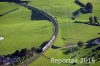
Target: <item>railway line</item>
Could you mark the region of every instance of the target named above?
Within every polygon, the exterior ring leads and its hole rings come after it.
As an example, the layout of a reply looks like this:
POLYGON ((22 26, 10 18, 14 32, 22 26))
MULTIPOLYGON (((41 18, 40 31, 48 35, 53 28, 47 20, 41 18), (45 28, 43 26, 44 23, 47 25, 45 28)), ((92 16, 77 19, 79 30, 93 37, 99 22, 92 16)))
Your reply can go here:
MULTIPOLYGON (((42 18, 43 17, 45 16, 47 20, 49 20, 53 25, 53 32, 54 32, 51 37, 48 41, 49 42, 45 42, 47 43, 42 47, 41 46, 38 48, 41 48, 41 52, 40 52, 34 55, 36 56, 32 57, 31 56, 31 60, 30 58, 24 61, 23 63, 19 64, 19 66, 27 66, 38 58, 47 50, 51 47, 57 36, 58 32, 58 23, 56 17, 53 17, 47 13, 46 13, 43 11, 29 5, 21 3, 14 3, 17 4, 26 8, 30 10, 35 11, 38 13, 42 14, 42 18)), ((13 66, 9 64, 16 62, 16 60, 13 61, 11 58, 9 62, 8 60, 5 64, 4 62, 4 65, 1 65, 0 63, 0 66, 13 66)), ((17 59, 17 58, 16 57, 16 59, 17 59)))
POLYGON ((31 6, 25 4, 17 3, 18 4, 22 6, 31 10, 34 10, 40 13, 41 13, 48 18, 51 23, 52 23, 54 27, 53 31, 54 29, 54 32, 51 38, 43 48, 42 46, 42 52, 38 54, 30 60, 30 59, 26 61, 26 62, 22 64, 22 66, 26 66, 33 62, 35 60, 40 56, 48 49, 50 48, 57 36, 58 32, 58 24, 57 19, 52 17, 52 16, 48 14, 43 11, 31 6))

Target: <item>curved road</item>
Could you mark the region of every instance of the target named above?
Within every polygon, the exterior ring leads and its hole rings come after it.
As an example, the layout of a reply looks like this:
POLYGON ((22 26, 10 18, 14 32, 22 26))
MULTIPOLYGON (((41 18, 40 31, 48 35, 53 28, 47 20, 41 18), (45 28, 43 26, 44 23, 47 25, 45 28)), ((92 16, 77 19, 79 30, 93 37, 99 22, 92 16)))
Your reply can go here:
POLYGON ((52 23, 54 27, 54 32, 51 38, 48 43, 47 43, 43 49, 43 52, 42 52, 38 54, 34 57, 33 58, 28 60, 24 63, 23 62, 22 66, 26 66, 33 62, 35 60, 44 53, 47 49, 51 47, 52 44, 56 38, 58 33, 58 24, 57 19, 52 17, 52 16, 48 14, 43 11, 36 8, 28 5, 26 4, 16 3, 24 7, 29 9, 30 10, 34 10, 41 13, 46 17, 48 18, 51 23, 52 21, 52 23))

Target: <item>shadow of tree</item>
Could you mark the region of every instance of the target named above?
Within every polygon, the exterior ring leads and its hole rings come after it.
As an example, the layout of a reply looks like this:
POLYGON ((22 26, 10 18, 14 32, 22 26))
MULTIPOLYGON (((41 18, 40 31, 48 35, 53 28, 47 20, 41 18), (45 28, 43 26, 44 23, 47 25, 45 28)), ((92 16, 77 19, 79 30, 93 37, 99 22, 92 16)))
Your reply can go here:
POLYGON ((49 20, 47 16, 46 16, 42 13, 37 11, 34 9, 33 11, 32 9, 31 16, 31 20, 49 20))
POLYGON ((24 1, 24 0, 23 1, 19 0, 0 0, 0 2, 10 2, 21 3, 28 3, 29 1, 28 0, 24 1))
POLYGON ((100 26, 100 24, 91 24, 88 22, 87 22, 75 21, 74 23, 86 24, 89 25, 96 26, 100 26))

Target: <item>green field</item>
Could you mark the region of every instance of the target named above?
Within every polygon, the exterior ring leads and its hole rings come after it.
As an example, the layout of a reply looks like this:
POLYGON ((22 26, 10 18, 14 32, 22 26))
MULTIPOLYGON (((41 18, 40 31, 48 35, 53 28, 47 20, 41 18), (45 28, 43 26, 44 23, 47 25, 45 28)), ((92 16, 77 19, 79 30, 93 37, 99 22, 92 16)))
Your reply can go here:
MULTIPOLYGON (((0 18, 0 34, 2 37, 3 35, 5 39, 1 41, 0 42, 0 53, 1 55, 6 54, 8 54, 14 52, 16 49, 21 50, 23 48, 39 47, 41 44, 43 42, 50 39, 52 35, 53 31, 52 29, 53 29, 52 23, 49 23, 51 22, 45 20, 41 21, 32 21, 31 18, 31 11, 23 7, 17 5, 15 8, 18 7, 16 8, 20 8, 19 9, 15 11, 5 15, 1 17, 0 18), (41 37, 41 41, 40 39, 41 37)), ((7 8, 6 11, 8 11, 14 8, 14 6, 8 10, 8 8, 6 7, 4 7, 8 5, 9 4, 13 4, 11 3, 2 3, 0 4, 2 9, 3 7, 4 9, 7 8), (5 4, 5 6, 4 5, 5 4)))
MULTIPOLYGON (((16 50, 20 50, 23 48, 30 48, 34 46, 36 48, 40 46, 42 42, 50 39, 53 33, 53 26, 49 21, 43 20, 39 21, 33 20, 32 22, 31 17, 31 11, 23 7, 16 4, 10 3, 0 3, 0 14, 4 13, 10 10, 15 8, 19 8, 19 9, 15 11, 5 15, 1 17, 0 18, 0 34, 2 37, 3 35, 5 39, 1 41, 0 42, 0 55, 4 55, 7 54, 12 53, 16 50), (11 6, 13 7, 10 7, 11 6)), ((57 17, 59 29, 59 33, 54 43, 54 45, 61 47, 65 47, 65 45, 70 44, 75 44, 79 41, 83 41, 85 42, 91 39, 95 38, 100 37, 100 34, 96 34, 99 33, 100 33, 100 27, 98 26, 87 25, 85 24, 74 23, 75 20, 70 20, 69 22, 68 13, 67 14, 68 10, 70 15, 71 15, 71 13, 80 8, 80 7, 75 4, 74 1, 75 0, 30 0, 32 1, 28 4, 42 10, 53 16, 57 17)), ((83 52, 87 50, 83 48, 76 52, 75 52, 72 54, 66 55, 62 53, 64 51, 62 50, 57 50, 49 49, 43 54, 46 55, 48 57, 53 58, 69 58, 74 55, 73 54, 78 54, 76 53, 80 52, 82 53, 75 58, 78 58, 84 55, 82 54, 86 54, 89 52, 85 53, 87 52, 83 52)), ((100 1, 98 0, 79 0, 82 2, 86 4, 88 2, 92 2, 94 6, 94 10, 92 14, 81 15, 76 19, 77 21, 88 22, 89 15, 90 16, 97 16, 99 20, 100 18, 100 5, 99 7, 100 1)), ((49 62, 51 61, 43 56, 39 56, 41 57, 39 58, 31 64, 28 66, 40 66, 38 65, 45 66, 70 66, 70 64, 53 64, 49 62)), ((100 64, 98 61, 97 63, 93 64, 90 65, 92 66, 99 66, 100 64)), ((78 64, 75 66, 86 66, 83 64, 78 64)), ((89 48, 91 49, 88 49, 89 51, 93 48, 89 48)), ((66 48, 65 50, 67 50, 66 48)))

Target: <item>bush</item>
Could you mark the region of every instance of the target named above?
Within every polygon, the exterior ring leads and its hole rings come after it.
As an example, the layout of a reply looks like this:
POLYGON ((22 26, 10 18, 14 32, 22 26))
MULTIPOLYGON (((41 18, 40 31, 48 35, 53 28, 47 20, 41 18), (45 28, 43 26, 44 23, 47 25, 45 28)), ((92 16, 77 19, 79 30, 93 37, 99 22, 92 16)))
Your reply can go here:
POLYGON ((84 43, 83 41, 78 41, 77 45, 79 46, 77 47, 82 47, 84 43))

